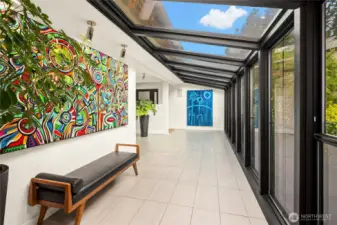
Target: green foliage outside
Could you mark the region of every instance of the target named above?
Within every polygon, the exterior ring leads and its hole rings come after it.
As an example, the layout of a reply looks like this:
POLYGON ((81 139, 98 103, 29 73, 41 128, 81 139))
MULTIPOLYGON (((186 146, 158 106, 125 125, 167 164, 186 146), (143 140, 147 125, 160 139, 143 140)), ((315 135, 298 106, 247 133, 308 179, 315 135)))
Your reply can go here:
POLYGON ((149 111, 150 112, 152 111, 155 115, 156 111, 156 105, 150 100, 139 100, 138 102, 137 100, 136 111, 136 115, 137 117, 142 116, 149 115, 149 111))
MULTIPOLYGON (((325 123, 325 132, 328 134, 337 136, 337 57, 336 59, 337 53, 337 49, 335 48, 326 51, 326 78, 325 82, 326 86, 325 98, 326 100, 325 123)), ((333 39, 337 38, 337 0, 326 0, 326 19, 325 23, 326 27, 326 36, 327 40, 332 41, 336 41, 333 39)))
POLYGON ((333 135, 337 135, 337 59, 335 55, 336 53, 335 49, 332 50, 327 52, 326 55, 326 119, 325 117, 326 123, 325 125, 326 133, 333 135))

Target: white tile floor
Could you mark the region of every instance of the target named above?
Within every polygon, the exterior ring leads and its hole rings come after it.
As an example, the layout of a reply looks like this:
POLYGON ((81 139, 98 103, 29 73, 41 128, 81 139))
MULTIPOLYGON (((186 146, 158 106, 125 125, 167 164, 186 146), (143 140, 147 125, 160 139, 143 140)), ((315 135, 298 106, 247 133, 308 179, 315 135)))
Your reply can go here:
MULTIPOLYGON (((238 162, 222 132, 188 131, 175 131, 170 135, 152 135, 147 138, 137 138, 138 142, 141 146, 141 160, 139 164, 140 176, 135 176, 132 168, 127 171, 112 184, 88 202, 81 225, 268 225, 238 162)), ((75 215, 66 215, 60 211, 48 219, 44 225, 68 225, 73 224, 75 215)))

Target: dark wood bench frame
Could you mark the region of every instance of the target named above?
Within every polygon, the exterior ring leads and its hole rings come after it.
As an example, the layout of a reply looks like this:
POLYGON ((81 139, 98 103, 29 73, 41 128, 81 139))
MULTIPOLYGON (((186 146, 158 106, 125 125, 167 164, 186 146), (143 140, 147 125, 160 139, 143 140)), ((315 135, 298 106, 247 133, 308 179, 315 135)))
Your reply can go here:
POLYGON ((136 147, 136 152, 138 156, 134 161, 130 163, 130 166, 124 168, 116 174, 110 178, 100 186, 91 192, 81 200, 75 204, 72 203, 72 196, 71 185, 68 183, 61 182, 44 179, 34 178, 31 179, 29 191, 29 198, 28 203, 32 206, 39 204, 41 205, 39 218, 38 219, 37 225, 42 225, 46 213, 48 208, 51 207, 55 208, 64 209, 64 212, 68 214, 72 213, 75 210, 77 210, 76 214, 75 225, 80 225, 81 220, 84 212, 85 206, 87 201, 106 186, 116 179, 119 175, 128 169, 133 166, 136 175, 138 175, 137 161, 139 161, 140 157, 140 149, 139 145, 129 144, 116 144, 115 151, 118 152, 120 146, 132 147, 136 147), (65 199, 64 204, 60 204, 43 200, 37 200, 37 194, 38 184, 45 184, 53 186, 60 187, 64 188, 65 192, 65 199))

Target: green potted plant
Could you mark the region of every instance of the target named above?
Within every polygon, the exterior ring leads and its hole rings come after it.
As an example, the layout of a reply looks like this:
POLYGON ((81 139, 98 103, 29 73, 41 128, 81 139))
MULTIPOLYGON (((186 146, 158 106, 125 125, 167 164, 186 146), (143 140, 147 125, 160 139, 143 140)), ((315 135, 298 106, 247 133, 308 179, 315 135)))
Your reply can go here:
POLYGON ((4 223, 5 210, 7 193, 8 179, 8 170, 9 170, 8 166, 0 164, 0 225, 3 225, 4 223))
POLYGON ((150 100, 138 100, 137 102, 136 109, 136 114, 138 119, 139 117, 140 121, 141 137, 146 137, 148 136, 149 118, 149 113, 151 113, 152 112, 155 116, 156 110, 156 105, 150 100))

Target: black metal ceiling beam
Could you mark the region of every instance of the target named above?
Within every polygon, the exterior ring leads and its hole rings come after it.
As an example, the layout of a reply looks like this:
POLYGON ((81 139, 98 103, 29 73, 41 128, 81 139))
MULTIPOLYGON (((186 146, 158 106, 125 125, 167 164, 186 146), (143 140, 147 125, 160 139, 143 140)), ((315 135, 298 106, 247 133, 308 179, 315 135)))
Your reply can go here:
POLYGON ((190 80, 183 80, 184 82, 197 85, 204 86, 208 87, 221 89, 225 89, 226 86, 216 85, 203 82, 196 81, 190 80))
POLYGON ((228 84, 228 82, 221 82, 208 80, 197 78, 192 78, 188 77, 180 76, 181 79, 199 81, 199 82, 203 82, 211 84, 223 86, 228 84))
POLYGON ((187 69, 196 69, 202 71, 200 72, 218 73, 222 73, 227 74, 233 76, 237 73, 234 71, 222 69, 215 68, 213 67, 208 67, 194 64, 186 63, 175 62, 169 61, 165 61, 165 64, 176 68, 176 66, 179 67, 183 67, 187 69))
POLYGON ((166 49, 156 48, 154 51, 156 54, 163 55, 180 57, 193 59, 205 61, 209 62, 226 64, 230 65, 239 66, 244 66, 244 61, 227 57, 224 57, 207 54, 194 53, 176 50, 170 50, 166 49))
POLYGON ((180 70, 172 70, 176 73, 182 73, 190 75, 199 75, 197 76, 208 78, 206 77, 217 79, 228 80, 232 79, 232 76, 218 76, 220 75, 207 74, 194 71, 180 70))
MULTIPOLYGON (((252 52, 247 58, 245 62, 246 66, 249 65, 247 66, 252 66, 254 64, 258 61, 258 51, 254 51, 256 52, 252 52)), ((242 67, 240 70, 243 69, 242 67)))
POLYGON ((202 85, 215 87, 220 88, 224 88, 227 86, 225 85, 218 85, 210 83, 197 81, 193 80, 186 79, 182 81, 186 82, 193 83, 202 85))
MULTIPOLYGON (((299 7, 302 3, 313 1, 313 0, 160 0, 163 1, 186 2, 190 2, 207 4, 211 4, 232 5, 249 6, 258 7, 281 8, 288 9, 295 9, 299 7)), ((314 0, 316 1, 323 1, 321 0, 314 0)))
POLYGON ((205 77, 218 77, 224 79, 230 79, 234 76, 229 75, 227 76, 223 76, 220 74, 203 73, 202 71, 198 72, 200 71, 183 70, 183 69, 174 68, 173 71, 175 72, 184 73, 188 73, 198 75, 205 77))
POLYGON ((292 11, 286 11, 282 13, 282 15, 275 20, 269 30, 265 33, 261 39, 261 41, 260 46, 264 48, 269 48, 276 44, 276 42, 288 32, 294 25, 294 12, 292 11))
POLYGON ((237 36, 231 35, 227 35, 211 34, 204 32, 185 31, 177 30, 173 30, 154 28, 142 27, 139 27, 132 29, 133 33, 138 36, 153 37, 157 38, 173 40, 181 41, 194 42, 213 45, 224 46, 245 49, 252 50, 256 50, 260 49, 258 41, 254 40, 254 39, 237 36))
POLYGON ((199 78, 191 77, 180 75, 179 77, 184 80, 184 79, 197 81, 202 82, 203 82, 216 85, 225 85, 229 83, 230 82, 224 82, 209 80, 203 78, 199 78))
POLYGON ((202 79, 206 81, 211 81, 220 82, 229 83, 230 81, 230 79, 225 79, 227 80, 221 79, 219 79, 211 77, 201 77, 193 74, 189 74, 179 73, 177 74, 181 77, 185 77, 193 79, 194 78, 198 79, 202 79))
POLYGON ((201 83, 197 82, 187 81, 183 81, 186 83, 195 85, 204 86, 210 88, 212 88, 224 90, 226 87, 215 86, 201 83))

